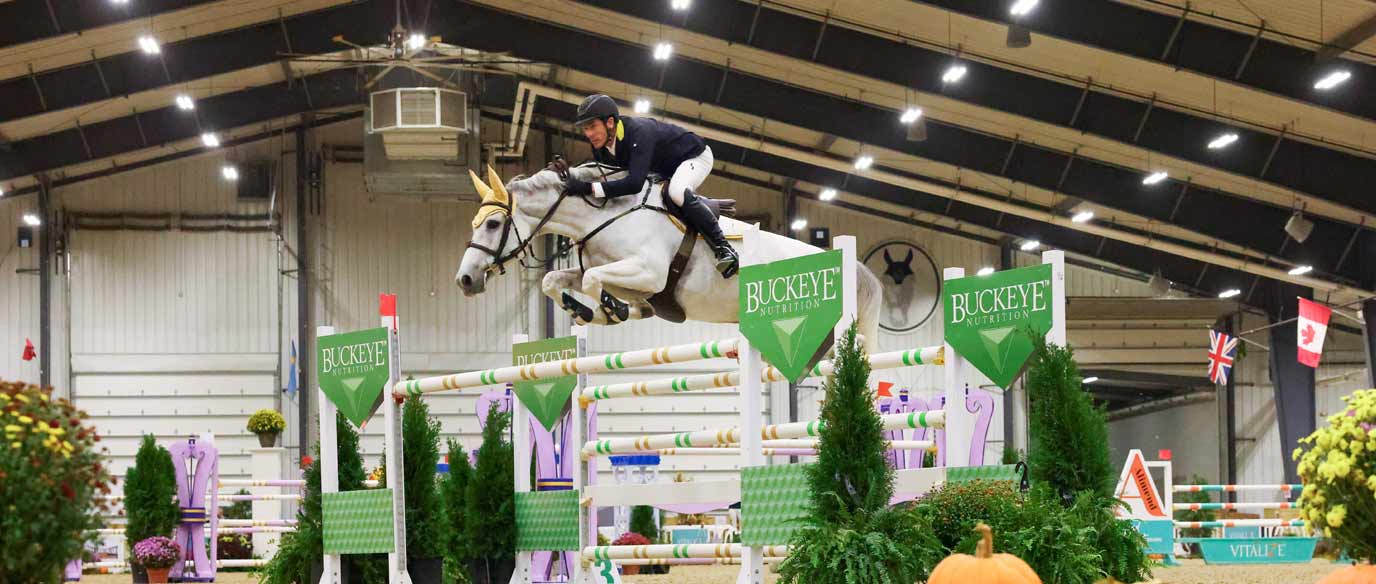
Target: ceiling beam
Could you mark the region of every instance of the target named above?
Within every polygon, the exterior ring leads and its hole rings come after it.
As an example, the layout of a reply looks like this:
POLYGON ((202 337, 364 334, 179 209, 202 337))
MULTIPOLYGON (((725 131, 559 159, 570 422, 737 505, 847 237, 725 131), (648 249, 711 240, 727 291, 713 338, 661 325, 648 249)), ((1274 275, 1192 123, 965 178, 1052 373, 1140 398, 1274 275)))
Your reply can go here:
POLYGON ((1352 49, 1376 35, 1376 12, 1335 37, 1316 52, 1315 61, 1321 65, 1330 63, 1340 57, 1344 53, 1352 49))

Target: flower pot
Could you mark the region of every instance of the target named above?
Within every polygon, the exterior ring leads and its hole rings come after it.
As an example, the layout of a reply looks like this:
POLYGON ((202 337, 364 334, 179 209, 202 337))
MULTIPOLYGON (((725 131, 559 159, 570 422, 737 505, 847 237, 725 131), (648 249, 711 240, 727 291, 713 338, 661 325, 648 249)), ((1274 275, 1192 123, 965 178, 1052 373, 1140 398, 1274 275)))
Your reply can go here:
POLYGON ((261 447, 266 448, 270 448, 276 445, 277 438, 279 433, 277 432, 258 432, 257 436, 261 447))
POLYGON ((413 583, 426 583, 431 582, 440 583, 444 581, 443 558, 419 558, 407 560, 407 570, 413 583))
POLYGON ((640 570, 640 565, 622 565, 621 570, 623 575, 635 575, 639 574, 640 570))
POLYGON ((150 567, 146 568, 149 584, 164 584, 168 582, 168 577, 172 567, 165 567, 157 568, 150 567))
POLYGON ((1319 581, 1319 584, 1371 584, 1376 583, 1376 565, 1354 565, 1333 572, 1326 577, 1319 581))
POLYGON ((469 560, 470 582, 474 584, 508 584, 515 569, 514 557, 500 560, 490 560, 483 558, 469 560))

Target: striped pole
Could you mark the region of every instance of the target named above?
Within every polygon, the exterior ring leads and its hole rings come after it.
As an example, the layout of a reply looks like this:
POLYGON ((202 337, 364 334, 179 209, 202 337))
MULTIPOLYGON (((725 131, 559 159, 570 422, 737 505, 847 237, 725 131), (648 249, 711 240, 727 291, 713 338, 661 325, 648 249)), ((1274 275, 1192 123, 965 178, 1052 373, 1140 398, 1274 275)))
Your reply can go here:
POLYGON ((221 506, 227 506, 227 503, 238 501, 273 500, 301 500, 303 495, 297 494, 219 494, 218 497, 221 502, 221 506))
POLYGON ((1282 491, 1286 492, 1299 491, 1303 489, 1303 484, 1207 484, 1205 485, 1177 485, 1173 487, 1173 492, 1230 492, 1253 491, 1282 491))
MULTIPOLYGON (((221 559, 216 561, 216 566, 220 568, 245 567, 261 567, 266 565, 269 560, 263 559, 221 559)), ((82 568, 100 569, 102 568, 111 569, 127 569, 130 567, 128 561, 100 561, 96 562, 82 562, 82 568)), ((189 567, 193 567, 194 563, 188 560, 186 564, 189 567)))
MULTIPOLYGON (((582 555, 583 559, 592 561, 633 559, 694 558, 741 558, 741 544, 658 544, 637 546, 592 546, 584 548, 582 555)), ((765 557, 782 557, 788 554, 788 546, 762 546, 765 557)))
POLYGON ((1190 521, 1174 521, 1175 527, 1187 529, 1245 527, 1305 527, 1306 521, 1298 519, 1289 520, 1283 519, 1241 519, 1236 520, 1190 521))
MULTIPOLYGON (((740 558, 648 558, 646 559, 624 559, 612 560, 615 564, 622 565, 653 566, 708 565, 740 565, 740 558)), ((778 564, 787 558, 770 556, 762 558, 766 564, 778 564)))
POLYGON ((225 527, 293 527, 297 525, 297 519, 252 520, 236 519, 220 519, 219 524, 225 527))
POLYGON ((287 533, 296 531, 296 527, 230 527, 228 528, 218 528, 216 531, 221 534, 243 534, 266 533, 287 533))
POLYGON ((305 481, 300 479, 272 480, 223 479, 222 479, 219 482, 219 488, 230 487, 305 487, 305 481))
POLYGON ((470 388, 514 382, 580 374, 600 373, 656 365, 697 361, 734 356, 739 340, 733 339, 688 344, 539 363, 531 365, 515 366, 404 381, 395 386, 394 393, 400 396, 470 388))
MULTIPOLYGON (((595 386, 584 389, 580 395, 580 404, 586 408, 591 402, 606 399, 660 395, 734 387, 740 383, 739 371, 726 372, 692 375, 646 381, 595 386)), ((944 363, 944 346, 934 346, 922 348, 878 354, 870 357, 871 368, 876 370, 929 364, 938 365, 944 363)), ((825 376, 833 374, 835 367, 833 361, 822 361, 810 371, 810 376, 825 376)), ((762 381, 771 382, 784 380, 782 373, 772 367, 766 367, 762 375, 762 381)))
MULTIPOLYGON (((671 448, 725 446, 740 443, 740 430, 735 428, 691 432, 604 439, 587 442, 582 449, 584 457, 654 451, 671 448)), ((915 428, 941 428, 944 423, 946 413, 942 410, 882 415, 883 430, 891 430, 915 428)), ((763 426, 761 434, 763 439, 770 440, 818 437, 824 425, 821 421, 810 421, 763 426)))
POLYGON ((1225 510, 1234 511, 1252 509, 1289 509, 1296 508, 1297 504, 1293 502, 1251 502, 1229 503, 1202 503, 1172 504, 1173 510, 1189 510, 1193 511, 1202 510, 1225 510))

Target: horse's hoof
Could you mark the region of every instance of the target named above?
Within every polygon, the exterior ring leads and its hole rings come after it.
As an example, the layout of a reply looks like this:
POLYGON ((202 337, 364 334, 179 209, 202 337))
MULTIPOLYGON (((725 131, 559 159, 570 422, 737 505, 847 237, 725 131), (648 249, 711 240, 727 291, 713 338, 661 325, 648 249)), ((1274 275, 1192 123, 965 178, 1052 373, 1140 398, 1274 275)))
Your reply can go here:
POLYGON ((604 290, 601 295, 601 307, 611 323, 619 323, 624 322, 629 319, 629 305, 611 295, 604 290))
POLYGON ((588 307, 567 292, 563 292, 561 297, 562 303, 562 308, 568 312, 580 325, 592 322, 594 318, 594 314, 592 308, 588 307))

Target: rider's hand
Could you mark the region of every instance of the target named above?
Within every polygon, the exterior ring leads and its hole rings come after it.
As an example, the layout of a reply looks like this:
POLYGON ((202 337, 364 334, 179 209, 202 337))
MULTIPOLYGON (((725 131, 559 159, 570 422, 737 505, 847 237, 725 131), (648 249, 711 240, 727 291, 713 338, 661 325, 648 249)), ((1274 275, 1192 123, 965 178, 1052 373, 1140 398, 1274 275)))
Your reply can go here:
POLYGON ((589 195, 593 193, 592 184, 572 177, 567 180, 565 187, 566 192, 573 195, 589 195))
POLYGON ((557 157, 547 164, 546 169, 556 172, 561 177, 567 177, 568 175, 569 166, 566 160, 561 157, 557 157))

